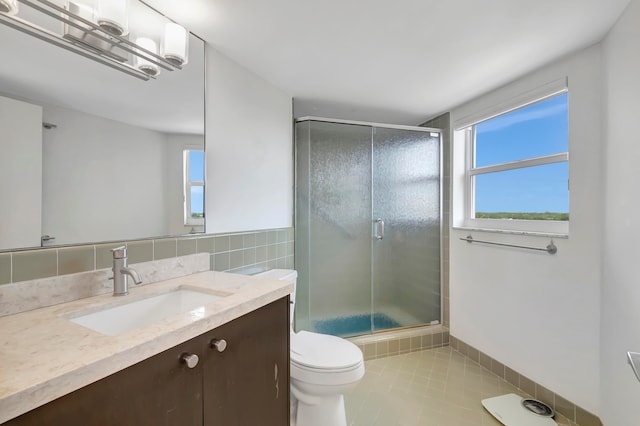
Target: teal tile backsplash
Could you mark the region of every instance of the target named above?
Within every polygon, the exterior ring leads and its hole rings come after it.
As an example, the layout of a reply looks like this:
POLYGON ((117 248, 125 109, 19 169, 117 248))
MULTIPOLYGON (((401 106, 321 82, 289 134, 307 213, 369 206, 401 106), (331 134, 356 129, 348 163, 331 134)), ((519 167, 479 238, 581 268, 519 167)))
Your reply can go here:
POLYGON ((177 256, 177 240, 173 238, 168 238, 166 239, 154 240, 154 260, 172 258, 177 256))
POLYGON ((177 256, 184 256, 198 253, 197 252, 197 239, 193 238, 185 238, 183 239, 178 239, 177 244, 177 256))
POLYGON ((29 252, 17 252, 12 255, 12 282, 24 281, 48 277, 57 275, 58 271, 58 254, 56 249, 45 249, 29 252))
POLYGON ((11 282, 11 256, 10 252, 5 254, 0 254, 0 284, 6 284, 11 282))
POLYGON ((210 253, 212 270, 242 273, 255 270, 275 268, 294 269, 294 228, 284 228, 282 229, 249 231, 240 233, 206 234, 167 238, 127 241, 93 245, 89 244, 56 248, 39 249, 0 253, 0 285, 100 269, 111 268, 111 249, 124 244, 128 247, 129 264, 132 264, 199 253, 210 253))
POLYGON ((81 246, 79 247, 72 247, 58 250, 58 275, 64 275, 95 270, 95 246, 81 246))

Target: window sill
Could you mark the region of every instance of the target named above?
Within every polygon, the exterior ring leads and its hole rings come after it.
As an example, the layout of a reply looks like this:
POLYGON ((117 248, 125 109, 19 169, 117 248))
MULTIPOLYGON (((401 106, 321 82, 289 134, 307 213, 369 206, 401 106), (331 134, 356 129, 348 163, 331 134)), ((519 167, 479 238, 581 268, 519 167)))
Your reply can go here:
POLYGON ((481 232, 499 234, 516 235, 529 236, 551 238, 566 239, 570 238, 568 233, 539 232, 537 231, 527 231, 515 230, 497 229, 481 228, 473 227, 457 226, 453 226, 452 229, 456 230, 472 232, 481 232))
POLYGON ((200 220, 185 221, 184 226, 204 226, 205 223, 203 218, 200 220))

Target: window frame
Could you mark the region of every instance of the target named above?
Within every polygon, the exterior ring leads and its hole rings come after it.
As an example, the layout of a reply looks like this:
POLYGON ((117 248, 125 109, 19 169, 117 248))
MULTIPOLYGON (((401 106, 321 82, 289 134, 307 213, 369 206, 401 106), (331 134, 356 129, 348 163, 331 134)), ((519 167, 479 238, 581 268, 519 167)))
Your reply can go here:
POLYGON ((190 162, 189 153, 194 151, 203 152, 203 154, 205 149, 188 147, 183 147, 183 198, 184 226, 199 226, 204 225, 204 216, 201 218, 196 218, 192 217, 191 204, 191 191, 192 187, 202 187, 203 193, 203 204, 204 202, 204 190, 205 186, 204 175, 202 181, 194 181, 190 180, 190 162))
MULTIPOLYGON (((486 166, 474 167, 475 159, 475 125, 512 112, 569 92, 567 85, 559 90, 554 90, 544 95, 529 98, 501 111, 499 110, 458 128, 455 132, 456 138, 463 137, 465 144, 464 208, 463 223, 464 228, 484 230, 526 233, 544 233, 568 235, 569 229, 569 221, 541 220, 505 219, 475 218, 475 176, 486 174, 566 162, 570 168, 569 155, 569 149, 570 141, 568 141, 567 151, 559 153, 494 164, 486 166)), ((569 125, 569 116, 567 112, 567 125, 569 125)), ((567 106, 570 99, 567 95, 567 106)))

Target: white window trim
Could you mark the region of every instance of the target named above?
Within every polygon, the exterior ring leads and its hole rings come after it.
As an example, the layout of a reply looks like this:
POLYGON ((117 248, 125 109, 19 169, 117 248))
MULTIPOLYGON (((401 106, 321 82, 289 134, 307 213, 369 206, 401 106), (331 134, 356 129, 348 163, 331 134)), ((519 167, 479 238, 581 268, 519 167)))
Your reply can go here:
POLYGON ((459 118, 454 121, 453 126, 454 130, 460 130, 495 117, 512 111, 568 91, 568 79, 565 77, 550 81, 535 88, 527 90, 506 100, 481 108, 479 110, 459 118))
POLYGON ((564 162, 569 161, 568 152, 561 153, 544 156, 529 158, 522 160, 504 163, 494 164, 496 165, 478 167, 471 169, 469 172, 471 176, 489 173, 519 169, 549 164, 564 162))
POLYGON ((493 231, 499 232, 510 231, 526 234, 544 234, 566 236, 569 232, 569 221, 516 220, 498 219, 478 219, 473 217, 475 210, 474 199, 475 189, 473 185, 473 177, 482 174, 563 162, 569 161, 568 151, 561 153, 515 161, 474 168, 473 136, 471 127, 479 123, 550 98, 568 91, 566 78, 554 81, 512 99, 507 103, 502 103, 491 108, 484 110, 482 114, 474 114, 456 121, 455 137, 463 137, 465 141, 465 172, 464 195, 464 212, 462 225, 454 228, 493 231))
POLYGON ((184 214, 184 224, 188 226, 197 226, 204 225, 204 218, 193 218, 191 215, 191 188, 201 186, 204 191, 205 181, 191 181, 189 178, 189 169, 190 171, 189 157, 188 153, 191 151, 203 151, 202 148, 190 147, 183 147, 183 178, 184 186, 183 184, 184 214))

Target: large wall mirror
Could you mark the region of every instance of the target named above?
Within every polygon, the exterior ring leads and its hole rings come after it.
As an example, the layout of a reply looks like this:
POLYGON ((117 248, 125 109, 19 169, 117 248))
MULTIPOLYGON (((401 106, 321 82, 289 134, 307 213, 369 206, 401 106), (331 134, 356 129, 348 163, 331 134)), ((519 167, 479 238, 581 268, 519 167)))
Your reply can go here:
POLYGON ((204 92, 205 78, 204 41, 190 34, 188 63, 180 70, 170 71, 162 70, 155 80, 144 81, 42 41, 4 25, 0 25, 0 219, 0 250, 134 239, 204 232, 203 210, 190 216, 185 215, 185 199, 203 207, 203 166, 195 164, 204 160, 204 92), (190 180, 185 197, 185 179, 190 180), (192 173, 184 173, 191 162, 192 173))

